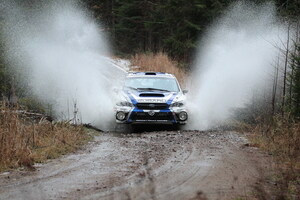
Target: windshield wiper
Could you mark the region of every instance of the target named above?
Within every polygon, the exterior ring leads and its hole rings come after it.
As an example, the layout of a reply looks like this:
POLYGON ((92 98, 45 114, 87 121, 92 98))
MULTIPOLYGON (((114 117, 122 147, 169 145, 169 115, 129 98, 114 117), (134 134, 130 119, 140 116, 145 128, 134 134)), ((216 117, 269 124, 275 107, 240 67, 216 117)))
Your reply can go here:
POLYGON ((136 88, 139 90, 150 90, 151 91, 155 90, 162 91, 169 92, 171 91, 163 89, 153 88, 136 88))

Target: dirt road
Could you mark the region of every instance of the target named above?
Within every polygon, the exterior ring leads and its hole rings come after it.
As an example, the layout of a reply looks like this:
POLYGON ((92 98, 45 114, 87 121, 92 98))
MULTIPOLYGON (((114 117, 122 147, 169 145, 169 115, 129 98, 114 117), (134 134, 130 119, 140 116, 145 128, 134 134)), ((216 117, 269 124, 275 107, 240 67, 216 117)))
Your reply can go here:
POLYGON ((0 174, 0 199, 170 199, 174 200, 189 199, 231 199, 239 197, 248 196, 261 176, 266 164, 266 156, 254 148, 244 146, 247 142, 242 135, 232 132, 171 131, 153 132, 137 134, 125 134, 104 133, 99 136, 84 149, 76 154, 66 156, 62 158, 50 161, 46 164, 36 166, 37 170, 29 172, 17 172, 0 174))

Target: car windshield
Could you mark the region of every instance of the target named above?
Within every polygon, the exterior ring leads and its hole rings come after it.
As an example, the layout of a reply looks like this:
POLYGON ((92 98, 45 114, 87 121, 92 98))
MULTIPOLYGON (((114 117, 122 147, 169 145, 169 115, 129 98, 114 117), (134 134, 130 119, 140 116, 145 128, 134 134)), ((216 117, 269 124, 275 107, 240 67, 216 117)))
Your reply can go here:
POLYGON ((146 77, 133 77, 131 78, 127 78, 125 82, 125 87, 133 89, 146 90, 158 90, 175 92, 179 92, 179 87, 177 82, 176 79, 172 78, 168 78, 146 77))

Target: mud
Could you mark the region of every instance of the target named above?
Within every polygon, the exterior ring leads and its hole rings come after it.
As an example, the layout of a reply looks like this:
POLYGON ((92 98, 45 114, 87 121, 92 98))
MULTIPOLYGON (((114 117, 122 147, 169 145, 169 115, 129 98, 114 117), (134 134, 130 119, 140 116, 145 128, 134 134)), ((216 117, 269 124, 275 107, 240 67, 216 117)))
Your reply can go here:
POLYGON ((36 171, 17 171, 0 174, 0 199, 173 199, 230 199, 251 196, 255 186, 266 170, 268 163, 268 157, 254 147, 249 147, 248 143, 244 136, 235 132, 209 131, 204 132, 196 131, 160 131, 135 134, 105 133, 99 136, 84 149, 74 154, 50 161, 45 164, 36 165, 36 171))

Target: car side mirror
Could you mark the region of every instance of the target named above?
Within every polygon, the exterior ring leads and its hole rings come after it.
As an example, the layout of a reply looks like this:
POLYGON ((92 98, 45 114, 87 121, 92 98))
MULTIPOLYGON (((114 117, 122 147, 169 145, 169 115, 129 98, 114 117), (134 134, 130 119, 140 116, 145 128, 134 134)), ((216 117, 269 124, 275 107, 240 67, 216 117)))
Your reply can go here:
POLYGON ((183 94, 187 94, 188 92, 188 90, 183 90, 183 94))

